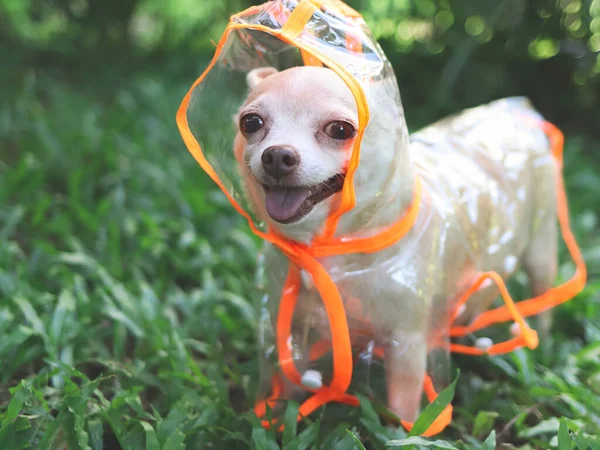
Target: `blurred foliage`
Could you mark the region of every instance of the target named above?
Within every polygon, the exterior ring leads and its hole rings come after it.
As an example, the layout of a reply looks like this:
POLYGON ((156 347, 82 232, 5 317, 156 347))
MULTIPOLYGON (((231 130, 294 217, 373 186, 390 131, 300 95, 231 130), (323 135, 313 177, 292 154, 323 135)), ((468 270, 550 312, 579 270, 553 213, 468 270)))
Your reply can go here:
POLYGON ((505 0, 483 1, 459 0, 397 0, 369 2, 360 0, 356 2, 396 68, 404 101, 409 106, 407 116, 418 114, 414 119, 419 124, 428 123, 432 115, 439 116, 464 107, 477 105, 496 98, 512 95, 525 95, 531 98, 544 115, 563 126, 573 127, 580 131, 598 132, 596 121, 600 94, 600 0, 505 0))
MULTIPOLYGON (((347 2, 362 13, 396 69, 410 126, 421 126, 442 115, 500 97, 512 95, 527 95, 549 119, 573 131, 599 134, 597 105, 600 101, 600 0, 353 0, 347 2)), ((55 65, 67 62, 70 69, 97 64, 101 68, 137 57, 141 64, 162 63, 175 55, 184 55, 188 62, 206 61, 212 54, 214 41, 218 40, 230 15, 256 2, 245 0, 206 1, 198 0, 0 0, 0 40, 4 41, 0 55, 7 64, 15 60, 14 54, 25 55, 26 62, 34 64, 42 59, 46 64, 55 65)), ((197 74, 197 65, 191 64, 190 78, 197 74)))

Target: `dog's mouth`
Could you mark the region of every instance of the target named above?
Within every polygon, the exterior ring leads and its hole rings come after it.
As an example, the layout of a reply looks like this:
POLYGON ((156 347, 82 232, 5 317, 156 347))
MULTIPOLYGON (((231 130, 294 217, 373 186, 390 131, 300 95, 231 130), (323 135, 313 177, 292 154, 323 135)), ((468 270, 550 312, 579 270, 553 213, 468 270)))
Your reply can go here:
POLYGON ((298 221, 304 217, 312 210, 314 206, 330 197, 342 189, 345 177, 344 173, 336 175, 314 186, 293 186, 289 187, 283 186, 271 186, 263 185, 266 194, 265 203, 267 212, 274 221, 284 224, 290 224, 298 221))

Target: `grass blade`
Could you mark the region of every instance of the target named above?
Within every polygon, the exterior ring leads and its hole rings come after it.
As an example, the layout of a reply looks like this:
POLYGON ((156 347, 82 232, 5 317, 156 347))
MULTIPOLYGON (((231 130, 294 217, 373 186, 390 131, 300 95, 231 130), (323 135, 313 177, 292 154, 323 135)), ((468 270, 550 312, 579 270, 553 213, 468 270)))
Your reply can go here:
POLYGON ((346 431, 352 438, 356 444, 357 448, 360 450, 366 450, 366 449, 362 443, 356 435, 350 430, 346 430, 346 431))
POLYGON ((140 421, 140 423, 143 428, 145 432, 146 440, 146 450, 161 450, 155 431, 151 424, 144 421, 140 421))
POLYGON ((388 441, 386 444, 386 447, 398 447, 402 448, 404 446, 419 445, 427 448, 431 448, 447 450, 459 450, 455 446, 446 441, 441 440, 432 441, 421 437, 415 436, 404 439, 388 441))
POLYGON ((498 416, 498 412, 488 411, 479 411, 475 419, 472 433, 475 438, 480 439, 487 435, 492 430, 495 421, 498 416))
POLYGON ((185 438, 184 434, 180 429, 176 429, 169 437, 165 443, 162 450, 184 450, 185 446, 184 442, 185 438))
POLYGON ((31 325, 35 332, 39 334, 46 342, 47 334, 46 329, 44 324, 35 310, 29 301, 22 297, 18 297, 14 299, 14 300, 21 310, 25 318, 31 325))
POLYGON ((495 450, 496 446, 496 435, 495 430, 492 430, 488 437, 485 440, 482 444, 481 450, 495 450))
POLYGON ((435 400, 428 405, 421 413, 417 419, 408 435, 409 437, 414 436, 418 436, 425 432, 439 415, 440 415, 446 406, 451 403, 454 396, 456 384, 461 373, 457 373, 456 377, 450 385, 440 393, 438 395, 435 400))
POLYGON ((272 450, 279 449, 279 447, 275 441, 269 439, 269 436, 266 431, 262 426, 258 425, 252 429, 252 450, 272 450))
POLYGON ((92 450, 104 450, 103 435, 103 431, 104 433, 102 422, 99 420, 90 420, 88 424, 89 433, 90 439, 90 443, 92 450))
POLYGON ((282 446, 284 447, 295 437, 297 432, 298 419, 298 410, 299 406, 298 402, 294 401, 289 401, 286 406, 286 410, 284 416, 284 429, 282 439, 282 446))
POLYGON ((561 419, 558 432, 558 450, 571 450, 571 440, 567 426, 565 420, 561 419))
POLYGON ((282 450, 306 450, 310 448, 314 448, 314 444, 315 444, 319 436, 320 426, 320 422, 317 421, 308 426, 306 429, 296 436, 296 438, 286 445, 282 450))
POLYGON ((179 406, 175 406, 170 412, 168 416, 158 424, 157 429, 157 437, 160 443, 164 446, 168 440, 177 430, 188 417, 187 411, 179 406))

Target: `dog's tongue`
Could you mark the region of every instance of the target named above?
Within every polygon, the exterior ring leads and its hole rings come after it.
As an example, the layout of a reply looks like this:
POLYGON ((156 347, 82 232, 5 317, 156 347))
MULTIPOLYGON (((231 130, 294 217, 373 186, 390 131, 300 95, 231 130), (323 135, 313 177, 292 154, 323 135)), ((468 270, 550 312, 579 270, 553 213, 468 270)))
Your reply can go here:
POLYGON ((280 187, 271 187, 266 194, 266 198, 265 205, 268 213, 272 219, 281 222, 288 220, 294 216, 298 211, 303 203, 309 195, 309 190, 305 188, 293 187, 294 188, 280 187))

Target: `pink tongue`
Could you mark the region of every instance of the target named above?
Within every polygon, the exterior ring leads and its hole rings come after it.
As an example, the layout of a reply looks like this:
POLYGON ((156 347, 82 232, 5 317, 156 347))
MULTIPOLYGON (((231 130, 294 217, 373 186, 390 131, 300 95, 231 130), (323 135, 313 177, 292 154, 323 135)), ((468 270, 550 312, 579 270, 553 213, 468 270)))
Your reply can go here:
POLYGON ((273 220, 281 222, 287 221, 297 213, 303 203, 309 195, 309 190, 305 188, 296 188, 272 187, 267 191, 266 196, 265 205, 268 213, 273 220))

